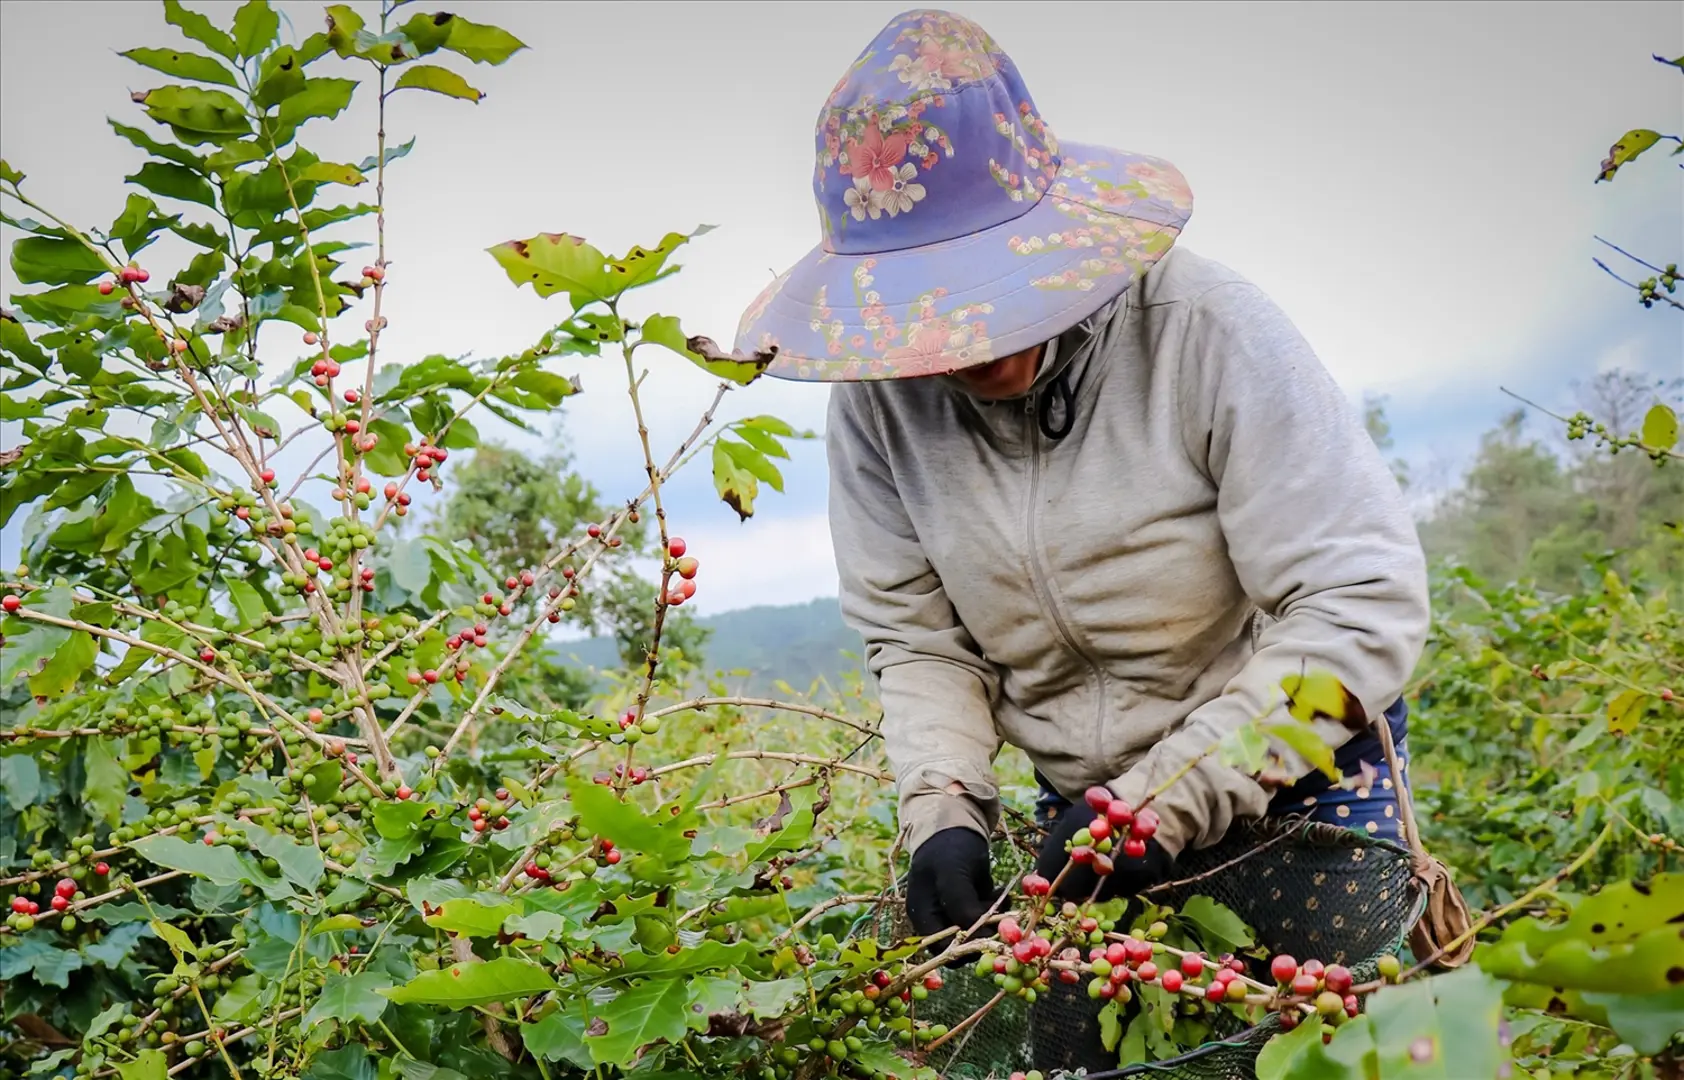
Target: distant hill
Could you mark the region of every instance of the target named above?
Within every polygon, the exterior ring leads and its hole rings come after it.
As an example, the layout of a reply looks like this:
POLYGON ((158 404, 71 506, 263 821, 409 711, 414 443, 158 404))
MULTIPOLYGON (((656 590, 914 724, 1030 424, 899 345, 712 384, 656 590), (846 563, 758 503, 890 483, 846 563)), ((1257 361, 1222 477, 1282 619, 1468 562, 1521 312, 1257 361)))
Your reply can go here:
MULTIPOLYGON (((843 623, 836 598, 823 598, 804 604, 746 608, 696 620, 711 631, 702 667, 707 671, 745 672, 737 688, 746 693, 768 693, 782 680, 800 692, 822 677, 832 688, 840 688, 851 676, 863 676, 863 640, 843 623)), ((605 637, 555 643, 553 653, 599 669, 614 666, 618 660, 614 641, 605 637)))

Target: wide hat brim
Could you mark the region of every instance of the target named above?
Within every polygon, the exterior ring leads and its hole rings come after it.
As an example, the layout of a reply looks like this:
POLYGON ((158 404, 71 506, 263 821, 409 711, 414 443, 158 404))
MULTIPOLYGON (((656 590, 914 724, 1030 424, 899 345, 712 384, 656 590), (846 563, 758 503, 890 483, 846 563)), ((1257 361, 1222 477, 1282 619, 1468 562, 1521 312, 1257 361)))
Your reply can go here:
POLYGON ((926 246, 848 256, 816 248, 771 284, 743 314, 735 341, 738 356, 776 351, 765 373, 787 380, 833 382, 908 378, 951 373, 1006 357, 1056 337, 1122 293, 1170 249, 1192 213, 1192 197, 1182 174, 1164 160, 1131 152, 1065 142, 1055 182, 1022 215, 990 228, 926 246))

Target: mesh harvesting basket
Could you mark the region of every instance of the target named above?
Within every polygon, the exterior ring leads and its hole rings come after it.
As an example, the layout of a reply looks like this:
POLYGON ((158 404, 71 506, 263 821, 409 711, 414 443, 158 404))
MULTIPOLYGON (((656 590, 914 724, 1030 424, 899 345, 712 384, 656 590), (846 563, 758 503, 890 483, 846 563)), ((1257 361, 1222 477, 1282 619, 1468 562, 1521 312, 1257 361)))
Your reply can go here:
MULTIPOLYGON (((1236 825, 1222 842, 1207 849, 1184 853, 1176 867, 1180 887, 1155 894, 1152 900, 1179 905, 1199 893, 1228 906, 1250 926, 1268 952, 1315 958, 1349 967, 1358 983, 1375 978, 1379 956, 1396 952, 1426 904, 1405 847, 1334 826, 1309 822, 1268 819, 1236 825)), ((948 1075, 978 1080, 1026 1070, 1085 1070, 1091 1075, 1209 1080, 1255 1080, 1254 1060, 1277 1026, 1274 1016, 1253 1027, 1220 1009, 1214 1039, 1177 1058, 1149 1063, 1122 1062, 1101 1044, 1097 1015, 1102 1004, 1089 998, 1084 986, 1057 983, 1032 1006, 1011 997, 926 1062, 948 1075)), ((952 1027, 994 996, 995 986, 966 967, 947 973, 947 985, 921 1008, 921 1016, 952 1027)), ((855 928, 886 943, 912 934, 899 908, 887 908, 855 928)), ((1023 853, 1003 847, 995 852, 999 871, 1022 871, 1023 853)), ((1267 981, 1267 971, 1252 972, 1267 981)))

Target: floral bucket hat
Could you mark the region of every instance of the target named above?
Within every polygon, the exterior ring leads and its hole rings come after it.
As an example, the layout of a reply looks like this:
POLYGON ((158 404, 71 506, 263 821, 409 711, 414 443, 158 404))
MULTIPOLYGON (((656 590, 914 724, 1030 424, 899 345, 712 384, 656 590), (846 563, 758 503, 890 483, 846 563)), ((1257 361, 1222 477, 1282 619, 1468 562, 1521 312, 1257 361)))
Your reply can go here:
POLYGON ((892 19, 835 86, 818 119, 814 191, 821 219, 822 243, 768 286, 741 317, 734 347, 738 356, 773 354, 766 374, 797 381, 855 381, 943 374, 991 362, 1056 337, 1116 297, 1168 251, 1191 214, 1192 196, 1180 172, 1163 160, 1131 152, 1058 141, 1038 112, 1013 63, 981 27, 964 17, 937 10, 913 10, 892 19))

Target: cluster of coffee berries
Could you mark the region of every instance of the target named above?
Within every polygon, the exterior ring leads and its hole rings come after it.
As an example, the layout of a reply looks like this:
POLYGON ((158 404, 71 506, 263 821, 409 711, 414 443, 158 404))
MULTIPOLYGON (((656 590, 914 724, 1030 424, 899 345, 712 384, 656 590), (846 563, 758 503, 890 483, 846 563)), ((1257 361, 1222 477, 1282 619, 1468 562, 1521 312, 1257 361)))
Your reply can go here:
POLYGON ((1147 851, 1147 840, 1154 836, 1159 826, 1158 814, 1148 807, 1135 812, 1127 801, 1117 798, 1106 788, 1094 785, 1084 793, 1084 802, 1096 815, 1089 825, 1074 834, 1069 843, 1070 858, 1073 863, 1091 866, 1098 875, 1109 875, 1114 869, 1113 853, 1119 837, 1122 856, 1129 858, 1143 858, 1147 851))
MULTIPOLYGON (((315 360, 310 369, 310 373, 317 387, 327 387, 333 379, 339 375, 341 369, 339 363, 329 358, 315 360)), ((315 334, 307 333, 304 340, 306 344, 315 344, 315 334)))
MULTIPOLYGON (((1360 1001, 1352 991, 1354 980, 1351 971, 1339 964, 1325 965, 1319 960, 1309 959, 1300 964, 1291 956, 1283 954, 1273 957, 1270 963, 1270 973, 1278 985, 1282 1001, 1289 1007, 1282 1009, 1280 1018, 1283 1028, 1290 1030, 1304 1017, 1304 1011, 1291 1006, 1308 1004, 1330 1029, 1360 1014, 1360 1001)), ((1383 978, 1397 979, 1401 966, 1395 956, 1386 956, 1380 961, 1380 972, 1383 978)))
POLYGON ((668 606, 679 606, 695 595, 696 590, 695 577, 699 569, 698 560, 686 554, 688 544, 680 537, 671 537, 667 545, 667 568, 669 572, 677 575, 678 580, 671 583, 665 599, 668 606))
POLYGON ((489 828, 500 831, 509 827, 511 820, 506 814, 509 808, 510 794, 506 789, 499 788, 495 793, 496 799, 479 798, 467 811, 470 827, 476 833, 485 833, 489 828))
MULTIPOLYGON (((149 271, 137 265, 131 264, 124 267, 118 272, 117 281, 124 285, 133 283, 142 284, 146 283, 150 277, 149 271)), ((101 295, 110 295, 115 291, 116 285, 111 279, 106 279, 99 283, 98 290, 101 295)))
POLYGON ((430 445, 427 437, 423 436, 420 444, 405 444, 404 451, 406 456, 413 459, 417 480, 424 483, 431 482, 435 474, 449 456, 447 449, 441 446, 430 445))
MULTIPOLYGON (((817 1009, 804 1018, 802 1037, 789 1039, 771 1053, 771 1064, 760 1072, 758 1080, 784 1080, 805 1070, 873 1078, 882 1075, 866 1056, 868 1043, 854 1030, 888 1036, 906 1047, 924 1047, 948 1035, 949 1027, 917 1018, 915 1005, 943 986, 941 977, 934 973, 896 991, 896 981, 888 970, 878 969, 860 983, 835 987, 819 997, 817 1009)), ((797 949, 797 962, 807 966, 809 950, 797 949)))

